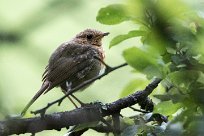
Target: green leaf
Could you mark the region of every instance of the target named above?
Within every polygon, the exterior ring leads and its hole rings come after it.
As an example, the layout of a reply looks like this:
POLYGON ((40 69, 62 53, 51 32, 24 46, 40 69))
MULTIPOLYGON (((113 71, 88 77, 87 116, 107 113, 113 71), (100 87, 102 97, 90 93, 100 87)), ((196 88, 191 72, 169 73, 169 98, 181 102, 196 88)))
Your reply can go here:
POLYGON ((178 102, 184 102, 185 98, 185 95, 179 94, 180 93, 175 93, 175 90, 178 90, 176 88, 172 88, 167 94, 161 95, 154 95, 154 97, 161 100, 162 101, 166 101, 173 100, 171 101, 175 103, 178 102))
POLYGON ((120 97, 123 97, 128 95, 138 90, 140 90, 144 88, 146 84, 146 81, 142 79, 135 79, 131 81, 130 81, 125 87, 122 91, 120 95, 120 97))
POLYGON ((190 85, 198 80, 200 73, 198 71, 190 70, 184 70, 182 71, 176 71, 169 74, 168 77, 172 84, 178 87, 183 88, 188 88, 190 85))
POLYGON ((128 32, 128 34, 119 35, 115 37, 111 40, 109 48, 110 48, 120 43, 125 40, 129 39, 130 38, 141 36, 143 36, 147 33, 145 31, 135 30, 128 32))
POLYGON ((125 59, 128 63, 130 65, 139 71, 143 71, 146 67, 150 65, 154 65, 156 64, 155 60, 153 60, 147 52, 143 51, 140 49, 136 47, 131 47, 133 48, 126 49, 123 53, 123 55, 125 59))
POLYGON ((171 100, 170 101, 166 101, 158 103, 154 108, 154 113, 159 113, 165 115, 170 115, 174 114, 177 110, 181 108, 183 106, 179 103, 175 104, 173 104, 171 100))
POLYGON ((154 97, 161 100, 162 101, 167 101, 171 100, 171 96, 167 94, 162 95, 158 94, 160 95, 153 95, 154 97))
POLYGON ((148 65, 143 71, 144 74, 146 74, 147 79, 150 79, 156 76, 156 77, 161 78, 163 77, 162 72, 160 70, 158 65, 148 65))
POLYGON ((127 17, 125 9, 125 6, 121 4, 112 4, 114 5, 110 5, 104 8, 102 8, 100 9, 96 18, 97 21, 103 24, 110 25, 118 24, 124 21, 129 20, 129 17, 127 17))
POLYGON ((131 47, 133 48, 126 49, 123 53, 123 55, 127 63, 134 68, 140 72, 147 75, 148 78, 150 78, 154 76, 160 77, 161 79, 162 75, 162 72, 161 72, 156 58, 149 53, 142 50, 136 47, 131 47))

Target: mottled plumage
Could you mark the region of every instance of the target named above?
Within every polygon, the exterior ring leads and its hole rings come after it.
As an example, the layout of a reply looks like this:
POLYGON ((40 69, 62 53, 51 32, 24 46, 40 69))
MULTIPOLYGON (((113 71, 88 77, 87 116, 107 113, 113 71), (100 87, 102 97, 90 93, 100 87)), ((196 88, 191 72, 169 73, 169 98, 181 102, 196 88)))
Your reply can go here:
POLYGON ((43 83, 41 88, 31 100, 24 109, 22 113, 23 116, 27 110, 35 101, 42 93, 45 93, 57 86, 60 86, 65 93, 67 90, 67 83, 71 83, 71 87, 73 88, 77 86, 85 81, 94 77, 97 76, 102 68, 102 65, 100 61, 94 58, 96 57, 100 58, 102 61, 104 58, 104 54, 101 44, 102 46, 101 41, 103 37, 109 34, 110 33, 103 33, 100 31, 95 30, 91 29, 86 29, 86 30, 76 35, 76 37, 70 41, 62 44, 57 48, 51 56, 43 74, 43 78, 42 79, 43 83))

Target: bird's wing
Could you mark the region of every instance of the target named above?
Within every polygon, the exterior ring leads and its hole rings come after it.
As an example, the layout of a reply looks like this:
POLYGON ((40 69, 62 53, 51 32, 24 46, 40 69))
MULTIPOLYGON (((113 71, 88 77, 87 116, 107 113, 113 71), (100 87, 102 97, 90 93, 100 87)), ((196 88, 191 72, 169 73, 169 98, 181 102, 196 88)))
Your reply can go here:
POLYGON ((71 47, 68 43, 67 45, 62 45, 54 52, 49 61, 49 63, 44 74, 43 80, 49 80, 47 81, 51 82, 51 86, 54 87, 58 85, 71 77, 76 77, 80 78, 79 72, 80 73, 84 74, 80 76, 82 77, 88 73, 91 69, 91 68, 97 60, 93 58, 95 57, 94 56, 99 54, 98 50, 93 47, 90 45, 71 45, 71 47), (82 72, 85 68, 86 70, 86 71, 82 73, 81 70, 82 72))

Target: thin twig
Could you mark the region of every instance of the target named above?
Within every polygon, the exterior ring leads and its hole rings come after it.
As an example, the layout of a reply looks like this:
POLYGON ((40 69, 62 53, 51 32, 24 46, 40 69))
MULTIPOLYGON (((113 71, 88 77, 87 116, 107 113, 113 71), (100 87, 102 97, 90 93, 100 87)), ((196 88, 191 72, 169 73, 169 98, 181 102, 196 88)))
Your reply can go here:
POLYGON ((125 66, 129 64, 125 63, 118 66, 112 67, 109 66, 105 68, 107 68, 104 73, 100 75, 86 81, 72 89, 68 92, 67 93, 67 94, 60 98, 52 102, 47 104, 48 105, 43 108, 35 111, 33 111, 30 113, 37 115, 35 114, 39 114, 44 115, 47 109, 53 105, 57 103, 59 104, 68 96, 80 89, 93 82, 97 80, 102 78, 103 77, 107 75, 113 71, 120 68, 125 66))
POLYGON ((113 129, 114 127, 113 132, 114 136, 119 136, 121 131, 120 128, 120 111, 118 111, 118 112, 112 115, 113 123, 113 129))
POLYGON ((129 108, 130 108, 134 111, 140 112, 143 113, 151 113, 148 111, 146 111, 134 108, 135 107, 130 106, 129 108))

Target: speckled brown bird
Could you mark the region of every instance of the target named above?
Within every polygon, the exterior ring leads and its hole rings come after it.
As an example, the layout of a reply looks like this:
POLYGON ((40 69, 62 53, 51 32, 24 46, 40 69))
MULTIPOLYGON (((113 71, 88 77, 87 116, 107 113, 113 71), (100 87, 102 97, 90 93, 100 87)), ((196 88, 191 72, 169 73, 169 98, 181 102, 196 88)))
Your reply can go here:
MULTIPOLYGON (((68 89, 68 85, 69 87, 71 83, 71 88, 73 88, 77 86, 85 81, 94 77, 98 75, 102 69, 103 65, 96 57, 103 61, 104 57, 104 52, 102 46, 102 38, 110 33, 104 33, 100 31, 92 29, 87 29, 78 34, 70 41, 61 44, 52 54, 49 60, 48 64, 42 77, 43 77, 42 81, 43 81, 42 85, 40 89, 30 101, 23 110, 21 114, 22 115, 24 115, 28 109, 36 100, 42 93, 45 93, 57 86, 60 86, 63 92, 66 93, 68 89)), ((77 100, 76 96, 70 95, 72 96, 77 100)), ((69 96, 68 98, 73 102, 69 96)))

